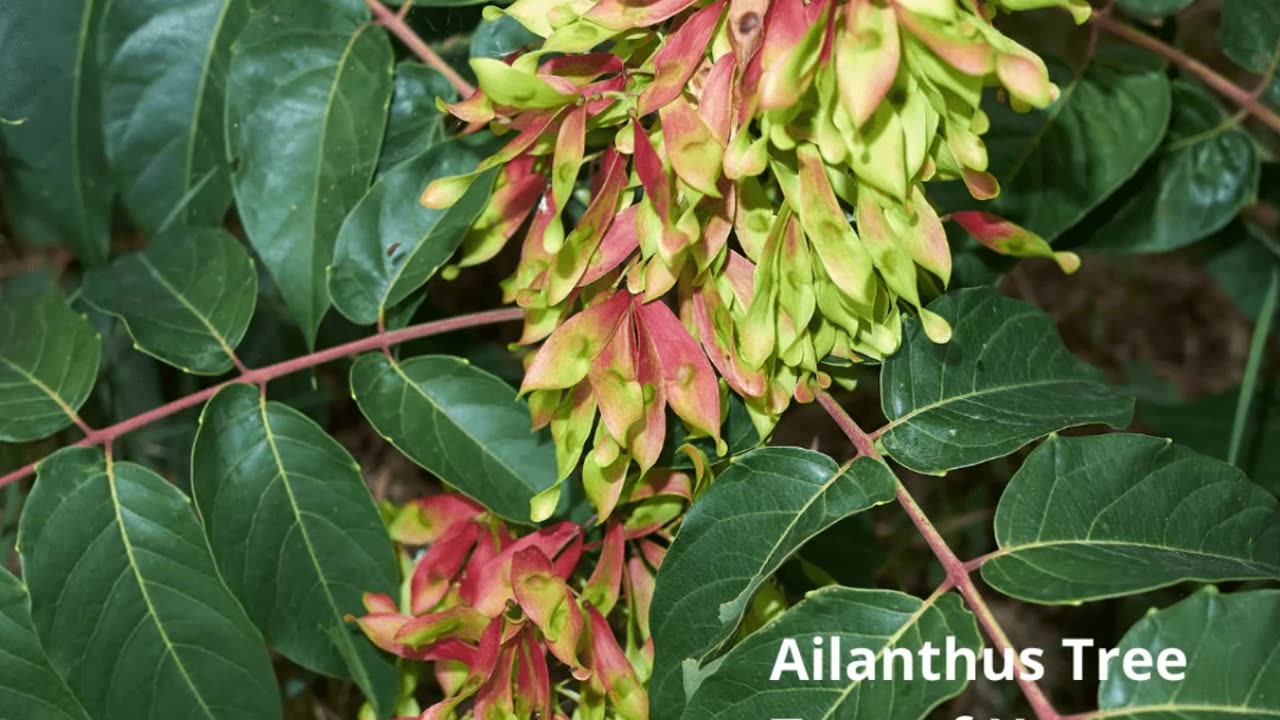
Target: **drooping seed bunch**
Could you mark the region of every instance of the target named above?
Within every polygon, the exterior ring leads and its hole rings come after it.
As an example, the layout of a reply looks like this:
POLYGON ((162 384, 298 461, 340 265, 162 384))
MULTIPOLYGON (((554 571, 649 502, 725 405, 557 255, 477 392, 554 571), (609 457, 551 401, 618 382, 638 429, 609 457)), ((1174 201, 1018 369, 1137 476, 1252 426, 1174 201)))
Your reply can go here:
POLYGON ((460 714, 465 703, 474 720, 567 720, 558 688, 571 686, 578 717, 648 720, 648 703, 643 684, 652 668, 653 649, 648 620, 657 571, 666 551, 657 541, 663 523, 636 518, 610 520, 597 543, 584 544, 583 529, 573 522, 561 522, 517 538, 476 503, 457 493, 417 499, 400 509, 390 524, 391 536, 403 546, 428 546, 414 562, 401 601, 380 593, 365 595, 366 614, 355 619, 376 646, 407 659, 431 663, 444 699, 420 712, 416 720, 446 720, 460 714), (580 561, 591 550, 599 553, 589 577, 579 577, 580 561), (608 619, 611 615, 626 625, 621 645, 608 619))
MULTIPOLYGON (((533 357, 524 383, 538 424, 549 424, 558 444, 561 477, 575 469, 589 436, 595 439, 583 462, 584 483, 602 518, 620 501, 632 462, 644 473, 656 460, 664 438, 667 406, 695 433, 719 439, 721 402, 715 375, 744 399, 759 429, 766 432, 792 399, 809 400, 815 388, 845 381, 837 368, 890 355, 900 343, 902 312, 917 312, 930 339, 946 343, 951 328, 922 305, 950 280, 951 262, 945 229, 924 191, 930 181, 961 180, 979 200, 999 193, 981 137, 990 124, 980 105, 984 88, 998 85, 1014 108, 1045 107, 1058 95, 1042 60, 991 24, 996 11, 1065 6, 1082 22, 1090 10, 1085 0, 661 0, 639 3, 622 0, 517 0, 504 12, 544 39, 540 47, 506 59, 473 59, 479 90, 447 110, 475 127, 486 124, 512 138, 471 175, 438 180, 425 189, 425 205, 448 206, 484 171, 501 167, 492 200, 465 241, 459 266, 491 258, 521 227, 526 227, 519 269, 504 287, 509 298, 527 311, 523 343, 546 341, 533 357)), ((559 490, 554 488, 535 501, 534 516, 548 516, 559 490)))

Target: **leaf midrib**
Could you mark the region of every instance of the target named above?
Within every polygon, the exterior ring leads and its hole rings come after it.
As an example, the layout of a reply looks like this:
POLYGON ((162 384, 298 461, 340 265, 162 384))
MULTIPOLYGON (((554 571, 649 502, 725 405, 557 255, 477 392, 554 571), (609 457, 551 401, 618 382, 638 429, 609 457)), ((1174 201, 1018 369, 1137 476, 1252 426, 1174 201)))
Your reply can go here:
POLYGON ((1101 385, 1097 380, 1078 378, 1051 378, 1024 383, 989 387, 943 398, 939 400, 916 408, 886 424, 880 432, 881 435, 887 434, 899 426, 908 423, 918 415, 943 407, 949 404, 987 395, 1052 385, 1069 384, 1078 384, 1101 385))
POLYGON ((78 417, 76 411, 56 392, 33 374, 17 364, 4 355, 0 355, 0 361, 11 368, 51 399, 67 416, 74 423, 78 417))
POLYGON ((106 471, 116 524, 119 529, 126 554, 126 558, 147 609, 147 613, 155 625, 168 654, 173 658, 175 665, 198 702, 206 717, 212 720, 216 719, 185 666, 160 618, 138 564, 122 513, 122 507, 119 497, 113 457, 108 453, 106 457, 106 471))
MULTIPOLYGON (((332 119, 332 108, 345 66, 357 43, 367 29, 372 26, 367 21, 354 30, 348 39, 341 54, 334 66, 335 71, 326 99, 322 113, 322 119, 317 146, 322 158, 325 153, 328 133, 332 119)), ((311 205, 310 240, 312 254, 309 264, 314 268, 315 258, 315 246, 320 233, 318 222, 320 199, 320 190, 324 173, 323 163, 317 162, 311 192, 311 205)), ((318 317, 308 319, 308 326, 318 323, 331 301, 328 296, 327 287, 323 287, 325 299, 320 303, 321 307, 312 308, 318 317)), ((309 292, 308 305, 315 300, 315 289, 311 288, 309 292)), ((314 336, 316 329, 308 329, 308 336, 314 336)), ((331 258, 324 263, 329 264, 331 258)))
POLYGON ((290 508, 301 536, 309 559, 320 581, 327 602, 333 614, 338 632, 329 633, 335 644, 345 640, 348 645, 349 653, 340 653, 349 669, 363 681, 356 684, 361 687, 373 687, 362 662, 357 661, 357 655, 349 645, 349 639, 341 627, 343 615, 331 591, 328 579, 320 563, 292 486, 289 473, 284 464, 271 425, 265 396, 259 394, 259 411, 265 438, 270 448, 282 486, 285 490, 290 504, 290 508))
MULTIPOLYGON (((778 541, 772 543, 763 559, 759 564, 759 568, 749 579, 746 587, 733 598, 724 603, 720 607, 734 603, 742 598, 751 588, 754 580, 761 577, 761 573, 782 544, 817 500, 820 497, 824 497, 829 488, 848 471, 857 459, 839 467, 822 483, 816 489, 797 511, 790 513, 791 519, 780 534, 778 541)), ((699 653, 695 658, 701 661, 718 647, 724 638, 720 638, 713 646, 699 653)), ((719 629, 723 631, 723 621, 719 629)))
POLYGON ((386 358, 389 365, 409 388, 410 387, 435 409, 444 418, 448 419, 450 423, 464 435, 485 455, 491 458, 519 483, 526 488, 533 491, 538 491, 536 487, 527 482, 523 476, 518 473, 501 457, 492 452, 487 445, 481 442, 463 425, 453 420, 444 407, 425 391, 416 380, 409 377, 404 371, 400 363, 390 358, 386 358))
MULTIPOLYGON (((234 0, 223 0, 222 7, 214 24, 204 58, 201 64, 200 74, 192 110, 192 120, 191 131, 188 135, 183 177, 184 189, 188 192, 198 191, 205 182, 204 178, 198 183, 192 183, 196 141, 200 124, 200 117, 205 104, 205 92, 208 81, 209 70, 216 52, 225 21, 234 0)), ((188 203, 182 203, 179 208, 185 213, 188 208, 182 206, 188 203)), ((171 219, 166 219, 166 224, 171 219)))
POLYGON ((71 185, 76 195, 77 201, 74 205, 79 221, 83 243, 89 244, 89 223, 86 214, 84 191, 81 180, 86 176, 83 170, 80 146, 81 133, 80 110, 82 95, 83 70, 89 32, 90 20, 94 13, 95 4, 99 0, 84 0, 80 25, 77 35, 77 41, 75 67, 72 74, 71 120, 70 127, 70 150, 74 175, 71 185))
POLYGON ((1262 568, 1272 567, 1280 574, 1280 566, 1276 566, 1260 561, 1198 550, 1130 541, 1115 540, 1063 539, 1065 540, 1040 541, 1001 548, 996 554, 992 555, 990 559, 995 560, 1001 557, 1009 556, 1023 551, 1069 545, 1094 546, 1119 546, 1149 549, 1193 555, 1255 566, 1262 568))
POLYGON ((139 258, 141 263, 162 288, 168 292, 203 326, 219 345, 227 357, 228 361, 234 363, 235 354, 228 341, 206 316, 190 303, 187 298, 164 277, 145 253, 140 253, 139 258))

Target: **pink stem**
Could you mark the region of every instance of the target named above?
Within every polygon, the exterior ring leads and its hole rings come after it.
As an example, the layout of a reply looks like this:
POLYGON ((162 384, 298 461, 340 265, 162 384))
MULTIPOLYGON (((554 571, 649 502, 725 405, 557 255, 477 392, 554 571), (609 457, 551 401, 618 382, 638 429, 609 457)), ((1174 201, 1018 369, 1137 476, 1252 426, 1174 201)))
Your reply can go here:
MULTIPOLYGON (((523 310, 515 308, 488 311, 428 322, 368 337, 264 367, 245 371, 235 378, 178 399, 105 428, 89 431, 83 439, 73 444, 77 448, 111 443, 114 439, 186 409, 203 403, 228 384, 237 383, 255 384, 263 387, 272 380, 338 359, 412 340, 457 330, 518 320, 523 317, 523 310)), ((34 473, 37 463, 33 463, 0 477, 0 488, 27 477, 34 473)))
POLYGON ((380 0, 365 0, 366 4, 377 18, 378 23, 384 26, 425 63, 440 72, 464 100, 474 92, 475 88, 463 78, 408 26, 404 17, 407 6, 402 6, 400 14, 387 8, 380 0))
POLYGON ((822 406, 851 441, 861 456, 880 457, 874 447, 873 441, 834 399, 827 393, 819 390, 816 394, 818 402, 822 406))
MULTIPOLYGON (((939 590, 953 586, 959 591, 993 645, 1003 653, 1012 654, 1018 669, 1017 682, 1039 720, 1063 720, 1044 693, 1035 682, 1025 678, 1022 665, 1006 634, 970 577, 971 568, 957 556, 904 486, 898 481, 897 499, 946 572, 946 579, 939 590)), ((819 402, 855 446, 859 454, 882 459, 874 447, 872 436, 863 431, 857 424, 829 394, 819 391, 816 396, 819 402)))
POLYGON ((1151 51, 1199 78, 1204 83, 1239 106, 1276 132, 1280 133, 1280 115, 1266 106, 1251 92, 1240 87, 1208 66, 1178 49, 1103 12, 1094 12, 1089 21, 1104 30, 1132 44, 1151 51))

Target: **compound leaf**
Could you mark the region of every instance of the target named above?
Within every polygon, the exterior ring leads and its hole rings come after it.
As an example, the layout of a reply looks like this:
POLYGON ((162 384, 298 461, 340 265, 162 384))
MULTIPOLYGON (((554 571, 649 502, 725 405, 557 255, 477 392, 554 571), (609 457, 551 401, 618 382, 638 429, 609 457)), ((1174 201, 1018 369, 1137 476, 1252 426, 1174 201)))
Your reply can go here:
POLYGON ((32 626, 29 595, 21 582, 4 568, 0 568, 0 645, 5 649, 0 655, 0 706, 4 707, 7 716, 29 720, 87 720, 88 716, 71 693, 64 681, 54 672, 32 626))
POLYGON ((539 492, 551 486, 557 478, 554 451, 548 432, 532 432, 529 409, 508 384, 454 356, 420 356, 399 363, 377 353, 361 356, 351 368, 351 390, 362 411, 377 431, 409 458, 461 492, 477 500, 495 514, 515 523, 530 523, 530 500, 539 492))
POLYGON ((394 550, 358 465, 346 450, 304 414, 282 403, 266 401, 256 387, 235 383, 212 397, 203 411, 192 456, 192 492, 217 564, 231 589, 274 649, 310 670, 355 679, 382 717, 391 714, 399 688, 393 659, 372 646, 344 616, 363 613, 362 592, 395 594, 398 576, 394 550))
POLYGON ((22 514, 19 538, 25 578, 30 590, 33 624, 52 665, 95 720, 122 720, 173 715, 211 720, 273 720, 281 717, 281 702, 268 654, 260 636, 220 578, 188 498, 162 478, 137 464, 112 461, 96 448, 66 448, 40 463, 37 481, 22 514))
POLYGON ((1141 592, 1189 580, 1210 581, 1259 578, 1280 579, 1280 527, 1277 500, 1234 467, 1159 438, 1127 433, 1074 438, 1052 437, 1032 452, 1006 489, 994 520, 999 552, 981 567, 985 582, 1003 593, 1039 603, 1073 603, 1141 592))
POLYGON ((257 275, 254 264, 239 242, 223 230, 213 229, 187 229, 152 241, 144 251, 121 257, 106 268, 91 270, 85 278, 84 299, 103 311, 119 317, 140 349, 167 363, 197 374, 220 374, 233 368, 234 350, 244 336, 254 310, 257 294, 257 275))
POLYGON ((1185 651, 1187 663, 1183 680, 1168 680, 1153 672, 1148 680, 1134 680, 1116 671, 1100 684, 1098 695, 1100 711, 1090 717, 1117 720, 1215 720, 1219 718, 1255 718, 1280 716, 1280 604, 1280 590, 1261 590, 1221 595, 1212 586, 1168 608, 1148 614, 1125 634, 1118 647, 1123 658, 1131 649, 1145 649, 1154 657, 1169 647, 1185 651))
POLYGON ((219 224, 231 200, 230 173, 225 146, 224 101, 231 42, 241 31, 248 16, 248 0, 106 0, 101 28, 101 57, 106 150, 126 206, 142 227, 154 234, 174 220, 172 227, 219 224))
POLYGON ((288 307, 311 345, 330 303, 326 277, 338 231, 347 214, 365 193, 378 159, 392 90, 393 54, 385 32, 369 23, 368 8, 359 0, 343 0, 318 4, 307 0, 278 0, 254 12, 233 50, 228 88, 228 143, 234 168, 233 183, 238 209, 249 239, 277 283, 288 307))
POLYGON ((716 670, 701 682, 681 720, 730 720, 734 718, 837 718, 844 720, 920 720, 943 701, 960 693, 968 683, 964 676, 927 682, 903 676, 899 662, 893 680, 882 675, 889 650, 904 649, 914 658, 926 641, 936 648, 946 646, 952 637, 955 647, 980 652, 982 643, 974 617, 953 592, 926 601, 893 591, 831 587, 818 590, 730 650, 716 670), (817 682, 810 658, 815 638, 822 637, 826 652, 835 652, 832 637, 840 638, 839 665, 843 670, 853 648, 869 650, 875 656, 875 680, 849 679, 845 673, 837 682, 827 677, 817 682), (809 673, 803 679, 794 672, 783 673, 776 681, 771 675, 787 640, 793 640, 809 673))
POLYGON ((101 338, 84 316, 74 313, 59 294, 52 292, 35 297, 0 304, 0 398, 0 441, 23 442, 43 438, 72 424, 76 417, 76 412, 89 396, 97 375, 101 354, 101 338))
POLYGON ((881 375, 882 410, 890 422, 879 441, 896 461, 917 472, 936 474, 1001 457, 1050 432, 1091 423, 1104 423, 1119 429, 1129 424, 1134 400, 1117 396, 1103 380, 1101 373, 1070 354, 1061 342, 1051 318, 1038 309, 981 287, 948 293, 927 307, 947 319, 953 328, 952 341, 940 345, 929 341, 918 320, 906 327, 903 347, 885 362, 881 375))
POLYGON ((655 717, 679 717, 686 698, 681 676, 686 664, 696 667, 709 657, 734 633, 759 586, 808 540, 841 519, 894 499, 896 480, 883 463, 864 457, 842 467, 823 454, 798 448, 772 447, 751 451, 736 459, 689 511, 659 570, 650 618, 656 653, 649 694, 655 717))

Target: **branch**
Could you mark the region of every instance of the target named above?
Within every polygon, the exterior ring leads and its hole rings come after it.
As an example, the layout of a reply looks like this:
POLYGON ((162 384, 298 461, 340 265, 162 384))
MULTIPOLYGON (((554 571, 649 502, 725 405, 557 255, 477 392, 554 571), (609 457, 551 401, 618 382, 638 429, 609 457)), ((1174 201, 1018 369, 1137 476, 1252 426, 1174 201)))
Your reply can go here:
POLYGON ((379 0, 365 0, 366 4, 377 18, 377 23, 384 26, 425 63, 440 72, 464 100, 474 92, 475 88, 460 75, 408 26, 404 18, 408 5, 403 6, 400 13, 393 12, 379 0))
MULTIPOLYGON (((523 309, 511 308, 476 313, 423 323, 390 332, 382 332, 368 337, 264 367, 241 372, 237 377, 186 396, 105 428, 88 432, 85 438, 74 444, 75 447, 110 445, 116 438, 204 402, 226 386, 235 383, 255 384, 263 387, 272 380, 335 360, 409 341, 457 330, 519 320, 523 317, 523 309)), ((33 463, 0 477, 0 488, 27 477, 34 473, 38 463, 33 463)))
POLYGON ((1254 93, 1241 87, 1208 66, 1178 49, 1103 12, 1094 12, 1090 18, 1090 23, 1134 45, 1147 49, 1195 76, 1218 93, 1232 101, 1274 131, 1280 134, 1280 115, 1266 106, 1254 93))
MULTIPOLYGON (((963 597, 994 646, 1003 653, 1012 655, 1017 669, 1017 682, 1039 720, 1063 720, 1044 693, 1034 681, 1024 678, 1024 669, 1018 655, 998 621, 970 577, 971 568, 958 558, 902 483, 898 480, 897 499, 945 570, 947 579, 935 594, 954 586, 963 597)), ((863 431, 829 394, 820 390, 816 395, 821 405, 841 428, 858 450, 859 454, 883 460, 872 444, 872 436, 863 431)))

